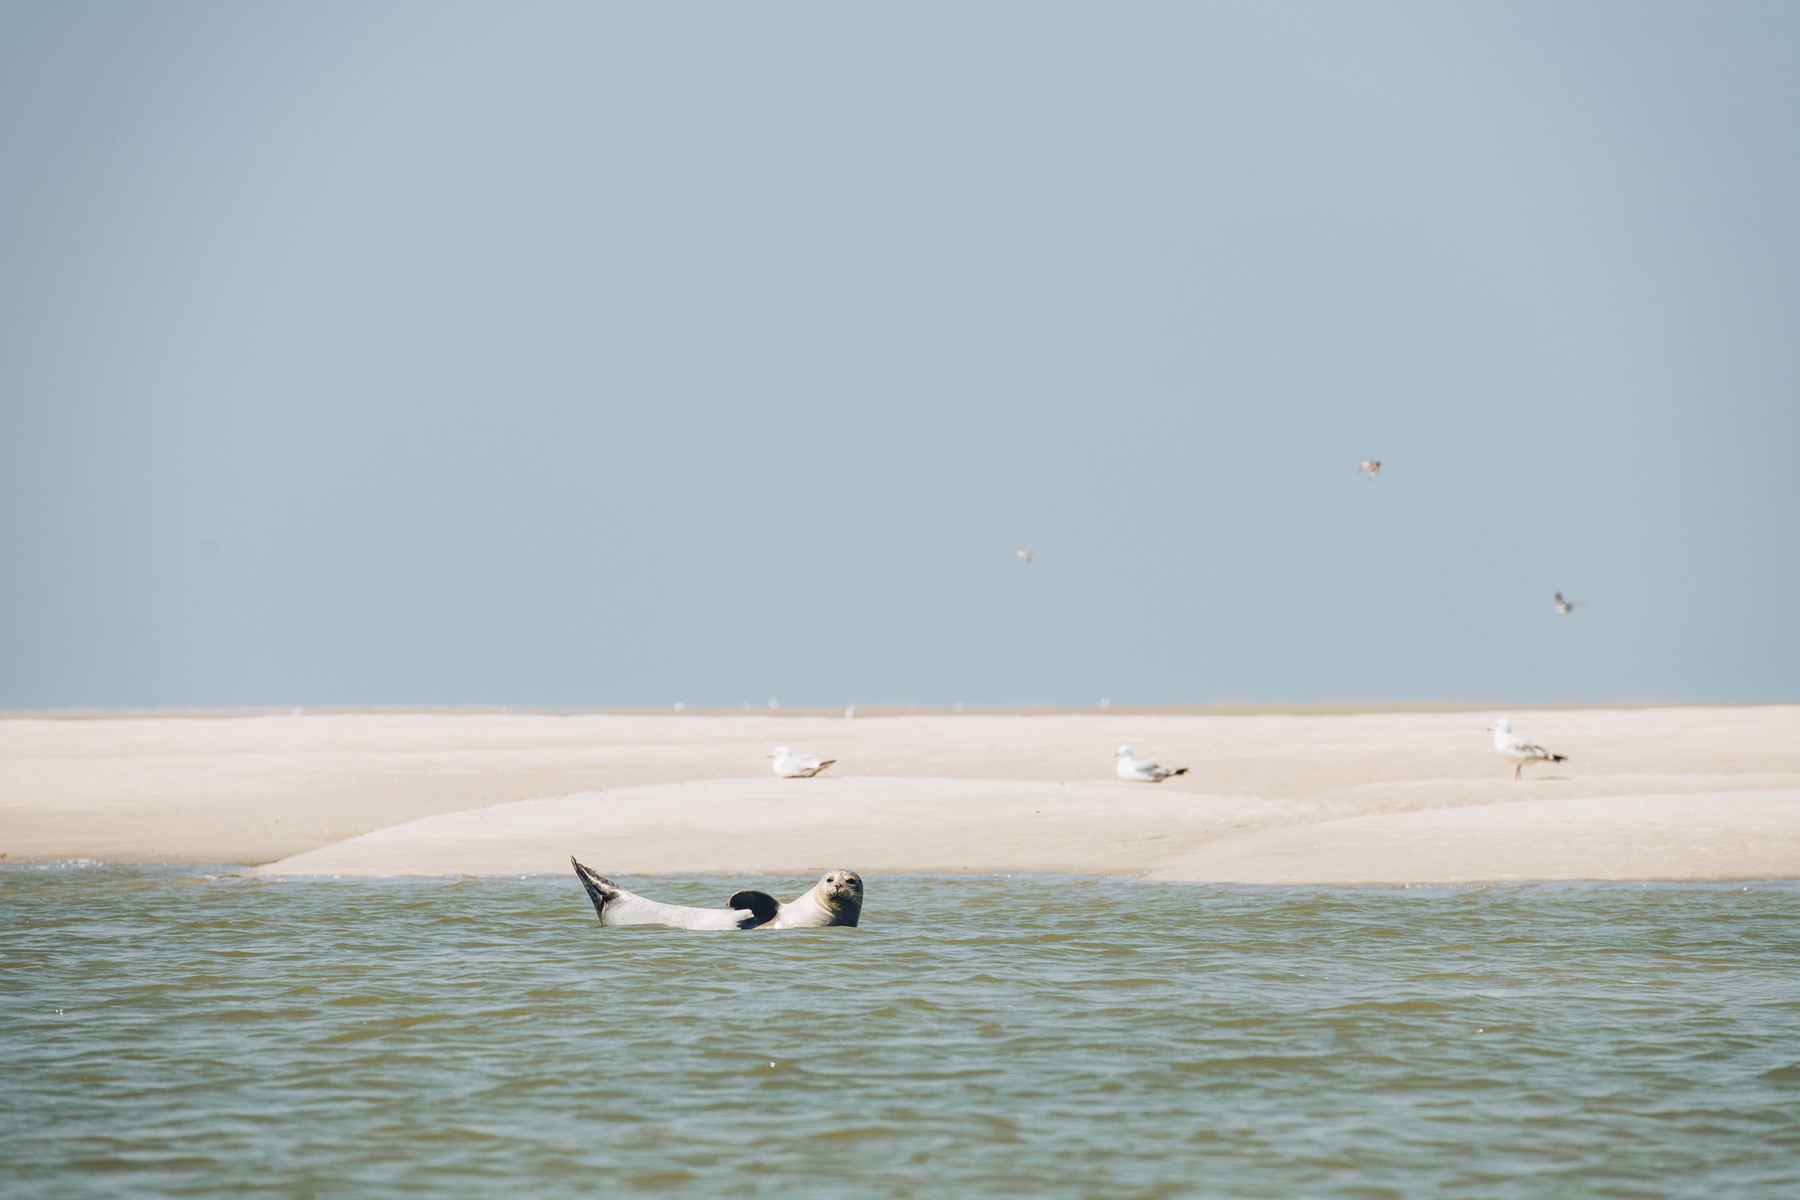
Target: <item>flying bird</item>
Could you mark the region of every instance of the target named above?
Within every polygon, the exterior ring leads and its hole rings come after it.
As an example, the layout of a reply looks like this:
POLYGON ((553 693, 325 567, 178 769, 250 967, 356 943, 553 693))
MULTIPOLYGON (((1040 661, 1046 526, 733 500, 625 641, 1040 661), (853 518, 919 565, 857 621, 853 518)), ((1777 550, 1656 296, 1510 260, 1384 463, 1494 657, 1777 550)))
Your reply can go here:
POLYGON ((1540 745, 1528 741, 1512 732, 1509 721, 1502 718, 1487 728, 1493 732, 1495 751, 1515 764, 1515 780, 1520 779, 1523 765, 1532 761, 1561 762, 1566 761, 1566 756, 1552 753, 1540 745))
POLYGON ((1379 473, 1382 463, 1378 460, 1368 460, 1360 463, 1358 473, 1368 472, 1369 481, 1373 482, 1379 473))
POLYGON ((1575 603, 1565 599, 1561 593, 1557 592, 1554 597, 1554 601, 1556 612, 1560 615, 1568 615, 1575 609, 1575 603))
POLYGON ((1017 556, 1029 564, 1034 561, 1035 557, 1034 552, 1028 549, 1020 549, 1015 552, 1017 556))
POLYGON ((782 746, 765 756, 773 760, 773 771, 780 778, 809 778, 815 776, 834 763, 836 760, 822 760, 810 755, 793 755, 788 747, 782 746))
POLYGON ((1154 759, 1139 760, 1134 758, 1132 748, 1128 745, 1121 745, 1114 755, 1118 758, 1117 773, 1120 779, 1158 783, 1169 777, 1184 774, 1189 768, 1170 769, 1162 766, 1154 759))

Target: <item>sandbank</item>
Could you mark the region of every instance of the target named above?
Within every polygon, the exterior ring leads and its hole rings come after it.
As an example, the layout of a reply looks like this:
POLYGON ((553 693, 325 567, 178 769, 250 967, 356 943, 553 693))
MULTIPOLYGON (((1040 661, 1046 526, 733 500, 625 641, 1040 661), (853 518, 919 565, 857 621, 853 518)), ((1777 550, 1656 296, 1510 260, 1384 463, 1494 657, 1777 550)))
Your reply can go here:
POLYGON ((1800 705, 1724 707, 1500 709, 1413 712, 966 714, 881 716, 360 713, 292 716, 0 719, 0 850, 8 862, 62 860, 252 864, 259 874, 514 874, 565 870, 571 852, 606 873, 864 871, 1046 871, 1266 883, 1462 882, 1475 880, 1800 878, 1800 705), (1482 728, 1497 715, 1571 757, 1515 783, 1482 728), (1158 786, 1113 779, 1111 751, 1122 742, 1191 771, 1158 786), (774 780, 762 755, 779 743, 840 761, 817 780, 774 780))

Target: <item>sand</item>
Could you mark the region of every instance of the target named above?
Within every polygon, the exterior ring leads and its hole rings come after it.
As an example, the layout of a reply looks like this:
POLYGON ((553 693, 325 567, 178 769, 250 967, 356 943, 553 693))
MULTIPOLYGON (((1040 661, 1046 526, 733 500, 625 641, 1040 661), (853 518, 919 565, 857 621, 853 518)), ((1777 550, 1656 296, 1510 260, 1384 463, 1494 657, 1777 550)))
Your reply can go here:
POLYGON ((1144 874, 1166 880, 1379 883, 1491 880, 1800 878, 1800 705, 1730 707, 1200 715, 1184 713, 912 716, 397 714, 0 720, 0 850, 7 862, 61 860, 249 864, 268 874, 510 874, 565 870, 571 852, 605 872, 988 871, 1144 874), (1516 784, 1482 727, 1510 715, 1516 730, 1571 756, 1566 764, 1530 767, 1516 784), (1111 751, 1123 741, 1191 772, 1157 786, 1113 779, 1111 751), (777 743, 840 761, 817 780, 776 781, 762 756, 777 743))

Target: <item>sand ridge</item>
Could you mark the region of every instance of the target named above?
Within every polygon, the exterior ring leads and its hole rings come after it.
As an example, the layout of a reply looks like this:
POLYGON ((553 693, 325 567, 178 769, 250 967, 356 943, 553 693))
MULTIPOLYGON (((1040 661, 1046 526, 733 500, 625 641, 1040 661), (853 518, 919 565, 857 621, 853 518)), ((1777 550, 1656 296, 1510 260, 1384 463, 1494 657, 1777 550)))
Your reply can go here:
POLYGON ((255 875, 483 874, 563 872, 571 854, 624 874, 767 872, 801 872, 852 864, 860 871, 1015 871, 1120 873, 1144 871, 1169 852, 1156 846, 1190 846, 1234 829, 1265 826, 1291 806, 1250 797, 1207 797, 1176 793, 1146 794, 1143 788, 1118 781, 1078 782, 942 779, 846 778, 798 781, 767 778, 661 785, 531 800, 430 817, 378 831, 253 869, 255 875))

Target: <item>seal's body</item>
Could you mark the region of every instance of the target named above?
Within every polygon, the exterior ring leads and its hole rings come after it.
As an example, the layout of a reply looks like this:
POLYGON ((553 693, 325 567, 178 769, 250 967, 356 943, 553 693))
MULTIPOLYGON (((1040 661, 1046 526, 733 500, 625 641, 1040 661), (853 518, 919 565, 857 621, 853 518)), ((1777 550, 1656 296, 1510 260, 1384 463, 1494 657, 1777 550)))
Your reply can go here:
POLYGON ((601 924, 611 926, 654 924, 701 930, 730 930, 802 928, 857 925, 862 897, 861 878, 851 871, 832 871, 803 896, 784 904, 762 891, 742 891, 731 895, 726 908, 718 909, 665 904, 631 893, 571 858, 572 864, 596 910, 601 924))
POLYGON ((601 924, 611 926, 657 924, 693 929, 723 930, 752 928, 773 918, 779 910, 779 904, 762 893, 739 893, 728 908, 715 909, 665 904, 631 893, 571 858, 574 869, 594 905, 601 924), (769 902, 762 906, 752 897, 761 897, 769 902))

